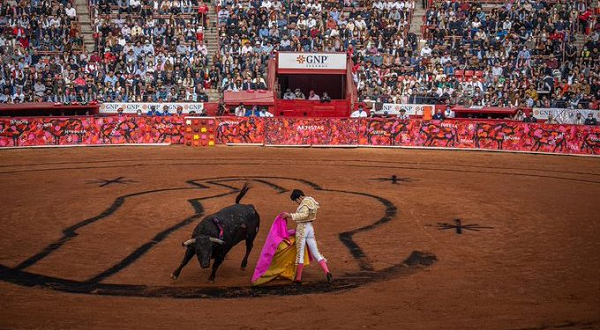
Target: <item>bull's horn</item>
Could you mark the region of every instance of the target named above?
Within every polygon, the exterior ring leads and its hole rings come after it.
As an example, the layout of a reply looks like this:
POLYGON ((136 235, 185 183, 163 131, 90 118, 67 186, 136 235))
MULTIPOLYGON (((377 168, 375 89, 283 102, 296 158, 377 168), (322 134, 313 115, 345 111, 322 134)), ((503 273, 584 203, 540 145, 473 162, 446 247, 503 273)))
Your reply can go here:
POLYGON ((196 243, 196 239, 190 239, 186 241, 181 244, 186 247, 192 245, 196 243))
POLYGON ((209 237, 209 240, 212 242, 217 243, 222 245, 225 244, 225 241, 222 240, 217 238, 211 237, 209 237))

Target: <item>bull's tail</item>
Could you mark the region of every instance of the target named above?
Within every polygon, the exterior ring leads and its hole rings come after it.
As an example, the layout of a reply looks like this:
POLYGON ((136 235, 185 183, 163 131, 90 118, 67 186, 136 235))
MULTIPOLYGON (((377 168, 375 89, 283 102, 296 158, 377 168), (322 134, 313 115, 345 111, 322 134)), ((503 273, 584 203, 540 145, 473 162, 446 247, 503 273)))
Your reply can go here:
POLYGON ((239 204, 241 200, 245 195, 251 187, 248 183, 249 182, 246 182, 241 189, 237 197, 236 198, 236 204, 239 204))

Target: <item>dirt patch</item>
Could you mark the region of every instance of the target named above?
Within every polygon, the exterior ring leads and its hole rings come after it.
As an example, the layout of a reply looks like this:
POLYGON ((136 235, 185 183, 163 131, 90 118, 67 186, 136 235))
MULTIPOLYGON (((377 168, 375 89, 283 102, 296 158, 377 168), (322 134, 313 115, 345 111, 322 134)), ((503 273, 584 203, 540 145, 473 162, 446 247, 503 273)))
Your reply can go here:
POLYGON ((0 328, 189 328, 264 329, 313 328, 407 328, 416 329, 449 328, 505 329, 516 328, 596 328, 600 326, 600 205, 596 199, 600 191, 600 159, 592 158, 439 151, 235 148, 196 149, 181 147, 145 147, 12 150, 0 152, 0 176, 3 204, 0 268, 0 328), (322 204, 316 227, 317 239, 337 280, 330 286, 316 265, 307 267, 304 286, 294 286, 282 280, 256 289, 249 285, 254 264, 272 220, 280 212, 295 209, 287 194, 298 186, 322 204), (175 282, 168 277, 183 257, 182 243, 202 217, 232 203, 237 189, 247 180, 254 186, 243 201, 255 205, 263 220, 246 272, 239 269, 245 247, 236 245, 222 265, 213 284, 207 282, 209 270, 201 270, 194 258, 175 282))

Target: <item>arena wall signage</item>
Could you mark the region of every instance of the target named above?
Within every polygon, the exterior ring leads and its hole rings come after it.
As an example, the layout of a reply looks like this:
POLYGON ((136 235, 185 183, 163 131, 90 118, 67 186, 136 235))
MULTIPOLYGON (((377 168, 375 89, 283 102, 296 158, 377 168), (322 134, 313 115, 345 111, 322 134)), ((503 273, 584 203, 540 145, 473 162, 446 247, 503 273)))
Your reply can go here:
MULTIPOLYGON (((573 154, 589 154, 600 155, 600 126, 570 125, 529 124, 520 122, 476 121, 455 120, 437 121, 385 119, 381 118, 304 118, 220 117, 214 119, 216 143, 307 146, 363 146, 456 148, 573 154)), ((185 142, 186 123, 183 116, 152 117, 148 116, 123 116, 98 117, 39 118, 0 118, 0 147, 21 147, 47 145, 84 145, 162 143, 180 144, 185 142)))
POLYGON ((597 110, 583 109, 575 109, 553 108, 533 108, 534 116, 538 119, 544 120, 548 119, 550 113, 560 124, 571 124, 576 117, 577 113, 581 113, 583 119, 587 118, 588 114, 592 114, 596 119, 600 120, 600 117, 597 110))
POLYGON ((278 69, 283 69, 283 74, 286 69, 290 70, 337 70, 346 71, 347 54, 343 53, 312 53, 290 52, 278 52, 278 69))
MULTIPOLYGON (((264 136, 248 134, 251 130, 243 127, 237 129, 230 124, 218 137, 218 143, 248 143, 275 146, 317 146, 321 145, 340 146, 423 147, 456 148, 571 154, 600 154, 600 126, 530 124, 519 122, 473 121, 456 120, 436 121, 385 119, 336 119, 314 118, 281 118, 256 118, 264 122, 264 136), (234 132, 233 137, 228 136, 228 132, 234 132)), ((229 118, 224 117, 217 120, 229 122, 229 118)))
POLYGON ((340 146, 353 145, 357 146, 359 142, 359 119, 353 119, 303 118, 296 118, 292 119, 279 117, 266 121, 264 145, 333 145, 340 146))
POLYGON ((20 147, 50 145, 91 145, 116 144, 165 143, 170 144, 183 143, 182 135, 184 123, 184 116, 108 116, 106 117, 78 117, 56 118, 41 117, 19 118, 6 118, 0 119, 0 147, 20 147))
POLYGON ((416 115, 417 116, 423 116, 423 110, 427 107, 434 110, 435 106, 434 105, 416 104, 401 104, 387 103, 383 103, 382 109, 375 112, 378 114, 382 114, 386 112, 390 115, 398 115, 401 110, 405 110, 406 115, 412 116, 416 115))
POLYGON ((123 113, 128 114, 136 114, 139 109, 145 115, 153 106, 157 111, 162 112, 165 105, 169 107, 169 112, 173 114, 177 112, 177 107, 180 106, 183 108, 183 113, 189 114, 192 110, 199 115, 204 109, 204 103, 104 103, 100 105, 99 112, 101 114, 116 114, 119 108, 123 108, 123 113))

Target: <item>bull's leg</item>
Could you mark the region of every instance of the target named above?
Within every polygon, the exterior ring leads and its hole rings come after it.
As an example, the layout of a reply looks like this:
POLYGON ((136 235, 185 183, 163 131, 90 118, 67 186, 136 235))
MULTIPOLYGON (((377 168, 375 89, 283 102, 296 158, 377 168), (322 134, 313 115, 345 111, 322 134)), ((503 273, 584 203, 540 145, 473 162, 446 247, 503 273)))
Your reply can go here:
POLYGON ((184 257, 179 266, 171 275, 171 280, 175 280, 178 278, 183 267, 185 267, 190 260, 192 259, 195 254, 195 252, 194 247, 187 247, 184 257))
POLYGON ((217 270, 221 263, 223 262, 224 258, 219 256, 217 257, 216 257, 214 262, 213 265, 211 274, 209 277, 208 281, 213 282, 214 282, 216 275, 217 270))
POLYGON ((245 270, 247 263, 249 254, 250 254, 253 247, 253 242, 255 237, 250 237, 246 239, 246 252, 241 264, 241 270, 245 270))

